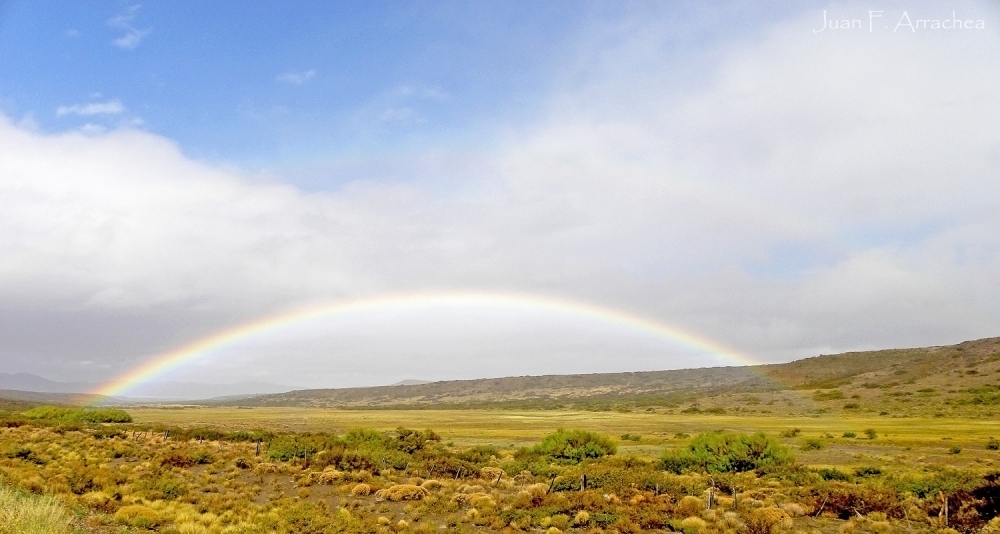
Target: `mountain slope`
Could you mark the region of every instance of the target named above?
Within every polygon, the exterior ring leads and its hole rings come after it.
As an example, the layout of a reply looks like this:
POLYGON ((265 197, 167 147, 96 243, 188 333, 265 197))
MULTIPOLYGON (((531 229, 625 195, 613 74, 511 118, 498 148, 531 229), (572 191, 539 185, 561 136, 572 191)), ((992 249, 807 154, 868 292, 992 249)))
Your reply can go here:
POLYGON ((950 346, 858 352, 818 356, 783 364, 604 374, 533 376, 435 382, 423 384, 357 388, 304 390, 239 399, 220 399, 212 404, 251 406, 302 406, 360 408, 393 407, 573 406, 580 407, 617 404, 679 406, 719 405, 738 410, 741 405, 781 400, 784 405, 800 410, 826 411, 841 408, 830 403, 839 399, 856 399, 857 409, 865 409, 865 403, 911 410, 916 407, 932 408, 941 402, 920 402, 941 390, 959 406, 967 404, 963 396, 982 394, 968 391, 995 386, 1000 375, 1000 338, 988 338, 950 346))

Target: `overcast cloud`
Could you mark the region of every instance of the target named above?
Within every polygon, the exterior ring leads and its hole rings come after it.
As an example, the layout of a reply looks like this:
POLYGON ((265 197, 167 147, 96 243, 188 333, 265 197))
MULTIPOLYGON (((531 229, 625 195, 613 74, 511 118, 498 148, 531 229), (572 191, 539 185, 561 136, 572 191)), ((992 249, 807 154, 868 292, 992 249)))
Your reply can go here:
MULTIPOLYGON (((306 192, 280 179, 188 159, 168 137, 123 127, 99 135, 43 133, 21 127, 12 116, 0 120, 0 355, 12 371, 36 372, 55 379, 105 379, 139 361, 213 331, 305 303, 397 292, 457 289, 528 292, 568 297, 636 312, 693 331, 769 362, 849 349, 940 344, 1000 334, 1000 100, 1000 60, 995 12, 980 3, 957 6, 988 21, 986 30, 816 33, 823 9, 798 15, 704 54, 695 82, 677 84, 677 62, 664 62, 663 20, 636 21, 629 27, 604 28, 600 46, 581 46, 578 61, 557 74, 544 114, 499 136, 487 150, 435 154, 399 158, 392 173, 429 173, 427 180, 379 179, 383 162, 371 161, 372 179, 353 179, 334 191, 306 192)), ((303 327, 221 353, 170 379, 260 380, 307 386, 378 384, 405 378, 427 379, 670 368, 721 363, 662 340, 540 313, 523 316, 495 310, 452 310, 433 315, 373 314, 303 327)), ((868 5, 844 4, 825 8, 867 20, 868 5)))

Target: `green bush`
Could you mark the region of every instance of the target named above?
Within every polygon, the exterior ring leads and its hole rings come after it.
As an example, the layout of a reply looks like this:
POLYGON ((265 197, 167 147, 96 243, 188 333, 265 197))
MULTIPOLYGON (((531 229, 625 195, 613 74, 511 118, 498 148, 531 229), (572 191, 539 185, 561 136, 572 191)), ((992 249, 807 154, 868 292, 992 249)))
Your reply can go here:
POLYGON ((665 451, 661 459, 663 469, 677 473, 694 470, 716 473, 723 472, 742 472, 756 470, 766 467, 789 465, 795 460, 788 448, 782 445, 776 440, 761 433, 749 434, 740 434, 729 432, 717 432, 715 433, 703 433, 696 436, 687 447, 673 451, 665 451))
POLYGON ((850 481, 850 476, 846 473, 834 468, 820 468, 817 472, 822 479, 828 481, 850 481))
POLYGON ((609 437, 596 433, 587 431, 558 429, 557 431, 544 437, 541 443, 532 449, 537 453, 555 458, 579 462, 587 458, 596 458, 616 454, 616 446, 609 437))
POLYGON ((29 419, 57 421, 71 423, 75 422, 94 423, 128 423, 132 422, 131 416, 123 410, 110 408, 63 408, 52 406, 42 406, 27 410, 23 415, 29 419))
POLYGON ((317 453, 316 448, 307 443, 302 440, 289 436, 285 436, 272 441, 267 449, 267 457, 271 459, 282 461, 287 461, 293 458, 304 458, 308 455, 317 453))
POLYGON ((802 450, 819 450, 823 449, 825 445, 821 439, 817 438, 806 438, 801 446, 802 450))

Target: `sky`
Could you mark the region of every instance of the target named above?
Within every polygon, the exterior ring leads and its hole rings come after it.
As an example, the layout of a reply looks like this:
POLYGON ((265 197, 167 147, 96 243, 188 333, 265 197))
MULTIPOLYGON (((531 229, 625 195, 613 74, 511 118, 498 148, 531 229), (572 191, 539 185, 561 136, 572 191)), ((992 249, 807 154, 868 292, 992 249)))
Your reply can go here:
POLYGON ((0 372, 31 372, 54 380, 104 382, 206 336, 301 308, 399 295, 475 293, 561 299, 642 317, 743 355, 737 358, 639 328, 532 306, 478 304, 387 307, 297 324, 211 351, 155 379, 223 383, 252 380, 301 387, 337 387, 508 375, 634 371, 778 361, 851 350, 948 344, 1000 334, 1000 99, 1000 10, 993 2, 557 2, 73 2, 0 2, 0 372))

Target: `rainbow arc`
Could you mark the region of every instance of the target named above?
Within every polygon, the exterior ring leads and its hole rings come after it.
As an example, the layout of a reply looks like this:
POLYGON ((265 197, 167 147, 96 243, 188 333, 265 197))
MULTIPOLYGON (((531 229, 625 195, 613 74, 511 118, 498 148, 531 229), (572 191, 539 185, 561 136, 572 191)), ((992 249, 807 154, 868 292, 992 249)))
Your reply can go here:
POLYGON ((541 311, 578 319, 593 320, 619 327, 647 333, 719 358, 737 365, 758 365, 753 358, 710 339, 658 320, 622 310, 574 300, 529 294, 486 292, 438 292, 385 295, 314 305, 261 318, 202 337, 165 353, 153 357, 90 392, 95 395, 120 396, 139 386, 221 350, 250 342, 254 339, 298 324, 321 319, 329 320, 360 313, 387 310, 412 310, 437 306, 476 307, 541 311))

